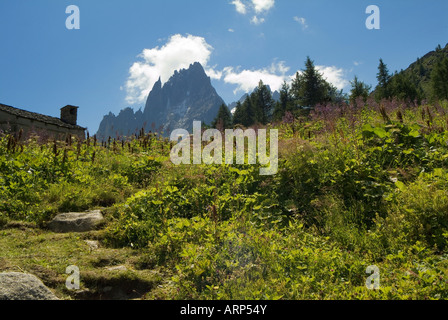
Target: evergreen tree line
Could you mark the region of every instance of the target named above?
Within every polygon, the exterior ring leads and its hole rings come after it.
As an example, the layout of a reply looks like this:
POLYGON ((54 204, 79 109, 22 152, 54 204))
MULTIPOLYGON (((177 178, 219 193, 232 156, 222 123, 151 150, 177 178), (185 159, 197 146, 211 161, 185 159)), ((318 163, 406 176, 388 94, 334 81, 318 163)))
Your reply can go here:
POLYGON ((428 73, 421 60, 417 60, 416 68, 418 75, 414 72, 406 72, 402 71, 391 74, 383 60, 380 59, 377 76, 378 84, 372 93, 372 87, 361 81, 356 76, 351 83, 350 95, 345 94, 324 79, 322 74, 316 68, 313 61, 308 57, 305 63, 305 69, 297 73, 291 84, 284 82, 280 91, 280 101, 274 101, 270 89, 260 80, 258 87, 242 102, 238 102, 233 116, 226 105, 222 105, 215 120, 211 126, 220 129, 225 129, 240 125, 247 127, 257 124, 264 125, 273 121, 280 121, 288 111, 294 115, 303 114, 319 104, 332 104, 351 103, 355 106, 360 100, 365 103, 370 96, 379 101, 386 99, 390 100, 395 99, 402 101, 421 103, 424 99, 433 99, 448 100, 448 57, 439 46, 436 50, 436 62, 432 72, 428 73), (424 91, 421 84, 421 80, 424 76, 430 79, 431 97, 424 91))
POLYGON ((439 46, 435 49, 434 60, 434 65, 431 72, 429 67, 424 65, 424 61, 419 58, 413 67, 405 71, 396 72, 392 75, 388 70, 387 66, 381 58, 377 76, 378 84, 373 95, 377 101, 384 99, 395 99, 405 101, 420 103, 424 100, 428 100, 432 101, 439 100, 448 100, 448 54, 439 46), (426 86, 426 91, 423 87, 424 83, 426 86))
POLYGON ((245 127, 249 127, 256 124, 264 125, 273 121, 281 120, 284 115, 288 112, 296 113, 308 110, 318 104, 329 103, 339 103, 344 101, 345 97, 342 92, 324 79, 322 74, 316 68, 313 61, 308 57, 305 63, 305 69, 301 72, 297 72, 290 86, 285 80, 280 91, 280 97, 279 101, 273 101, 271 89, 260 80, 259 84, 255 90, 242 102, 237 103, 233 116, 226 105, 222 105, 219 110, 218 114, 211 126, 222 129, 231 128, 237 125, 241 125, 245 127))

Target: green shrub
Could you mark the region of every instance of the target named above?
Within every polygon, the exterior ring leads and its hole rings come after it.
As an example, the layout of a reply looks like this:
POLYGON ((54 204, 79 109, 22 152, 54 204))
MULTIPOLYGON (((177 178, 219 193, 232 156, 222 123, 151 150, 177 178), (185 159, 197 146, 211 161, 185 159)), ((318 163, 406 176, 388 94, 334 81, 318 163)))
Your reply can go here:
POLYGON ((441 252, 447 248, 448 240, 448 176, 447 171, 441 169, 429 174, 423 174, 414 182, 407 186, 400 184, 401 190, 398 192, 397 203, 393 208, 388 217, 381 222, 385 224, 381 230, 383 236, 387 237, 393 242, 400 238, 406 239, 408 242, 413 243, 420 241, 426 244, 430 248, 434 247, 441 252))

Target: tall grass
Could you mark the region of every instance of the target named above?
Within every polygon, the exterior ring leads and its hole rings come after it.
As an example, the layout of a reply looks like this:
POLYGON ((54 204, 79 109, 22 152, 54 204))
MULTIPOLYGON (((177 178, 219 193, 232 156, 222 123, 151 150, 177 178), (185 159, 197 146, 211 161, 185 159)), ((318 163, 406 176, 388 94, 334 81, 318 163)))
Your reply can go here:
POLYGON ((60 211, 88 209, 95 206, 110 207, 104 244, 116 247, 131 247, 142 253, 141 264, 145 268, 164 267, 170 276, 171 285, 157 293, 159 298, 194 299, 448 299, 448 257, 446 253, 448 237, 448 130, 447 103, 417 105, 395 101, 359 102, 353 105, 317 106, 309 116, 294 118, 291 113, 275 126, 280 131, 279 174, 270 177, 260 176, 258 167, 245 165, 191 165, 173 166, 168 157, 172 144, 162 138, 142 132, 131 140, 110 139, 102 144, 95 140, 39 143, 34 141, 20 142, 8 136, 0 137, 0 220, 17 219, 43 223, 60 211), (377 264, 381 271, 381 289, 373 292, 366 288, 366 267, 377 264))

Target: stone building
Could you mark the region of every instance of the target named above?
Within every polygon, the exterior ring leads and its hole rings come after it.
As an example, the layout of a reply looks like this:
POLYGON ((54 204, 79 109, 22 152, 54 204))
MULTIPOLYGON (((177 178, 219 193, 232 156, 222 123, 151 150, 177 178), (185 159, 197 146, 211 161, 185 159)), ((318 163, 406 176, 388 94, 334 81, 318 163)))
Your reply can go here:
POLYGON ((46 138, 65 140, 67 134, 85 139, 85 134, 86 128, 77 125, 77 115, 78 107, 69 105, 61 108, 61 117, 57 118, 23 110, 6 105, 0 104, 0 131, 16 134, 22 130, 22 137, 28 137, 33 133, 44 138, 46 138))

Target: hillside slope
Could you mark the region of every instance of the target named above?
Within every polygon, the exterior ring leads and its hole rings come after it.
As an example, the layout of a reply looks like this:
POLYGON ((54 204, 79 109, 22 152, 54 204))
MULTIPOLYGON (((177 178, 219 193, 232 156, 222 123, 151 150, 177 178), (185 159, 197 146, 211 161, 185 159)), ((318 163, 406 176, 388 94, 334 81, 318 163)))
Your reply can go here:
MULTIPOLYGON (((392 75, 391 82, 399 75, 403 75, 411 80, 416 86, 419 91, 422 98, 429 99, 433 99, 433 90, 431 86, 431 76, 434 69, 438 61, 444 57, 448 57, 448 43, 444 48, 440 47, 437 48, 433 51, 428 52, 428 53, 414 62, 407 68, 398 72, 396 72, 392 75)), ((373 93, 375 96, 377 89, 373 93)))

